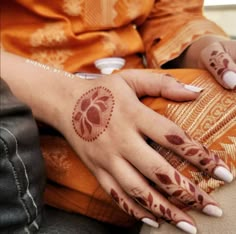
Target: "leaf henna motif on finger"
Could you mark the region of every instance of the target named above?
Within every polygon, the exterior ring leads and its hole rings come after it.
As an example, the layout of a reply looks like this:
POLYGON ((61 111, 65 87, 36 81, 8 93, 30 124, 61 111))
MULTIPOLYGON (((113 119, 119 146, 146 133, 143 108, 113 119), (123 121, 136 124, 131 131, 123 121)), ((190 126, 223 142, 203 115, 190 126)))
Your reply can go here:
POLYGON ((222 76, 226 70, 228 70, 229 61, 230 60, 225 57, 225 53, 224 52, 220 52, 216 50, 214 50, 211 54, 209 60, 209 64, 215 71, 219 76, 222 76))
POLYGON ((119 197, 117 192, 113 189, 111 189, 110 194, 114 201, 119 204, 119 197))
POLYGON ((175 171, 175 179, 178 185, 182 184, 181 183, 181 179, 179 174, 175 171))
MULTIPOLYGON (((162 173, 158 173, 156 172, 155 174, 159 182, 159 187, 165 191, 170 195, 183 203, 196 208, 198 207, 201 208, 201 207, 204 202, 204 198, 200 190, 196 189, 194 184, 186 179, 182 179, 182 178, 177 171, 174 171, 173 175, 169 174, 167 175, 162 173)), ((163 214, 167 213, 166 212, 166 211, 161 204, 160 208, 160 212, 163 214)))
POLYGON ((83 94, 76 104, 72 116, 72 121, 75 132, 85 141, 93 141, 97 139, 99 135, 101 135, 107 128, 111 118, 115 102, 114 103, 114 98, 110 90, 104 87, 97 87, 90 90, 83 94))
POLYGON ((143 206, 149 208, 151 208, 153 204, 153 197, 151 193, 149 193, 147 197, 147 198, 143 196, 133 196, 135 200, 143 206))
POLYGON ((164 174, 156 173, 156 175, 159 181, 163 184, 168 185, 173 184, 173 183, 169 176, 164 174))
POLYGON ((168 142, 176 147, 176 148, 181 156, 182 154, 185 158, 186 159, 191 158, 192 162, 203 169, 204 170, 208 173, 213 173, 214 169, 218 166, 222 166, 225 167, 225 166, 218 156, 212 152, 207 149, 206 147, 190 138, 187 134, 186 132, 185 134, 187 137, 186 141, 181 138, 180 136, 174 135, 167 135, 165 136, 168 142))
POLYGON ((110 191, 110 194, 112 198, 117 204, 118 206, 131 216, 138 220, 142 218, 137 216, 139 215, 135 213, 133 209, 129 208, 129 206, 127 202, 125 201, 123 200, 125 199, 120 198, 117 192, 112 188, 110 191))
POLYGON ((180 145, 184 144, 184 142, 182 138, 176 135, 167 135, 165 136, 169 143, 176 145, 180 145))

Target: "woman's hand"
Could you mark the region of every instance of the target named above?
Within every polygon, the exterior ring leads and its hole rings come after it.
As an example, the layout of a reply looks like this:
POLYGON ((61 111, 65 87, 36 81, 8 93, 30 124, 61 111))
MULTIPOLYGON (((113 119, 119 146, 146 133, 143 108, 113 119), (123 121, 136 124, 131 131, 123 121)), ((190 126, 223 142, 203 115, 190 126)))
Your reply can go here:
POLYGON ((155 219, 162 217, 178 227, 190 233, 196 233, 196 228, 192 218, 172 204, 160 193, 149 184, 148 180, 152 181, 162 190, 179 200, 209 215, 221 216, 222 212, 215 200, 182 175, 174 168, 158 153, 147 144, 145 139, 149 138, 161 145, 172 150, 180 156, 186 159, 213 177, 229 182, 233 179, 226 164, 216 155, 208 150, 202 145, 195 141, 171 121, 153 111, 140 102, 138 98, 146 95, 151 96, 158 96, 177 101, 195 100, 200 92, 193 92, 187 89, 170 76, 140 70, 127 70, 91 81, 87 81, 84 92, 77 90, 76 81, 70 91, 69 99, 65 96, 57 128, 63 133, 74 149, 96 177, 106 191, 123 210, 136 218, 153 226, 159 226, 155 219))
POLYGON ((236 40, 226 40, 225 38, 214 36, 205 36, 195 42, 188 48, 184 54, 177 59, 180 67, 204 68, 210 72, 221 85, 227 89, 236 89, 236 40))

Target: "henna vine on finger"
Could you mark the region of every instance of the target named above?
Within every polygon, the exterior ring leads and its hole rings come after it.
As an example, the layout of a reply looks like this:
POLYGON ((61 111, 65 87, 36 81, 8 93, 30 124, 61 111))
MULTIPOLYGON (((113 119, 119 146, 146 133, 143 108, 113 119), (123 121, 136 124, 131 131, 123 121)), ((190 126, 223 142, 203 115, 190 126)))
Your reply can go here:
POLYGON ((151 209, 153 204, 153 197, 151 193, 149 193, 147 197, 141 196, 134 196, 134 199, 143 206, 151 209))
POLYGON ((225 53, 224 52, 220 52, 216 50, 213 50, 211 54, 209 60, 210 65, 216 72, 219 76, 221 76, 225 73, 224 72, 228 70, 229 61, 230 60, 225 57, 225 53))
POLYGON ((195 208, 201 208, 204 202, 204 198, 202 194, 201 195, 201 191, 196 189, 194 183, 193 185, 190 181, 184 180, 186 179, 182 180, 181 177, 177 171, 175 171, 173 176, 161 173, 155 173, 156 176, 159 182, 159 185, 164 189, 173 197, 186 204, 195 208))
POLYGON ((193 162, 204 170, 209 173, 213 173, 214 169, 218 166, 222 166, 225 167, 225 166, 220 159, 216 154, 208 150, 206 147, 190 138, 186 133, 187 139, 188 139, 186 143, 180 136, 174 135, 167 135, 165 136, 168 142, 176 146, 180 149, 181 153, 181 155, 185 156, 185 158, 191 157, 192 161, 193 162))
POLYGON ((170 209, 165 207, 163 204, 155 204, 154 202, 153 195, 149 192, 148 196, 138 195, 133 196, 136 201, 143 206, 148 209, 151 210, 156 211, 154 212, 159 214, 155 216, 163 217, 167 222, 176 223, 177 223, 177 220, 175 220, 176 214, 172 215, 172 213, 170 209), (156 210, 159 209, 158 211, 156 210))
POLYGON ((138 214, 134 212, 134 210, 130 208, 129 207, 127 203, 128 202, 124 202, 126 201, 120 197, 116 191, 112 188, 110 191, 110 194, 112 198, 117 204, 118 206, 131 216, 135 218, 136 219, 140 220, 142 218, 138 217, 138 214))
POLYGON ((74 109, 72 116, 72 121, 75 131, 80 137, 86 141, 93 141, 97 139, 99 135, 101 135, 107 128, 109 124, 112 114, 114 106, 114 98, 110 90, 104 87, 97 87, 90 90, 83 94, 77 102, 74 109))

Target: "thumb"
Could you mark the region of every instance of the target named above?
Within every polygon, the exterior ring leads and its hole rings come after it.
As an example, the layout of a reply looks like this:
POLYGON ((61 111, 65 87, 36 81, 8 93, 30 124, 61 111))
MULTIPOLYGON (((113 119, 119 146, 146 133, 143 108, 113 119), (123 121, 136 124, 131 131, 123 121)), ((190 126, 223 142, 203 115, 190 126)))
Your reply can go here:
POLYGON ((160 73, 136 69, 134 70, 124 70, 118 73, 128 84, 135 92, 139 98, 145 96, 161 97, 175 101, 186 101, 195 100, 203 89, 199 87, 188 85, 178 82, 175 78, 168 74, 164 74, 160 73))

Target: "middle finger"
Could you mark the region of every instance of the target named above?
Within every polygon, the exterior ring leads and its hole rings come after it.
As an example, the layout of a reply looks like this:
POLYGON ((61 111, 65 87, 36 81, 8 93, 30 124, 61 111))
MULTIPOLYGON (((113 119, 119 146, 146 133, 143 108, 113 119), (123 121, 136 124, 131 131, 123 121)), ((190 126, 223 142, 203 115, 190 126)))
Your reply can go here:
POLYGON ((166 118, 158 114, 149 108, 145 107, 142 111, 142 114, 137 117, 139 127, 142 133, 154 141, 163 146, 170 149, 196 166, 210 175, 217 179, 219 179, 229 183, 233 180, 233 176, 230 172, 228 166, 220 159, 218 155, 210 151, 204 146, 190 137, 179 127, 174 123, 166 118), (148 117, 149 121, 145 121, 148 117), (159 124, 153 124, 157 122, 159 124))

